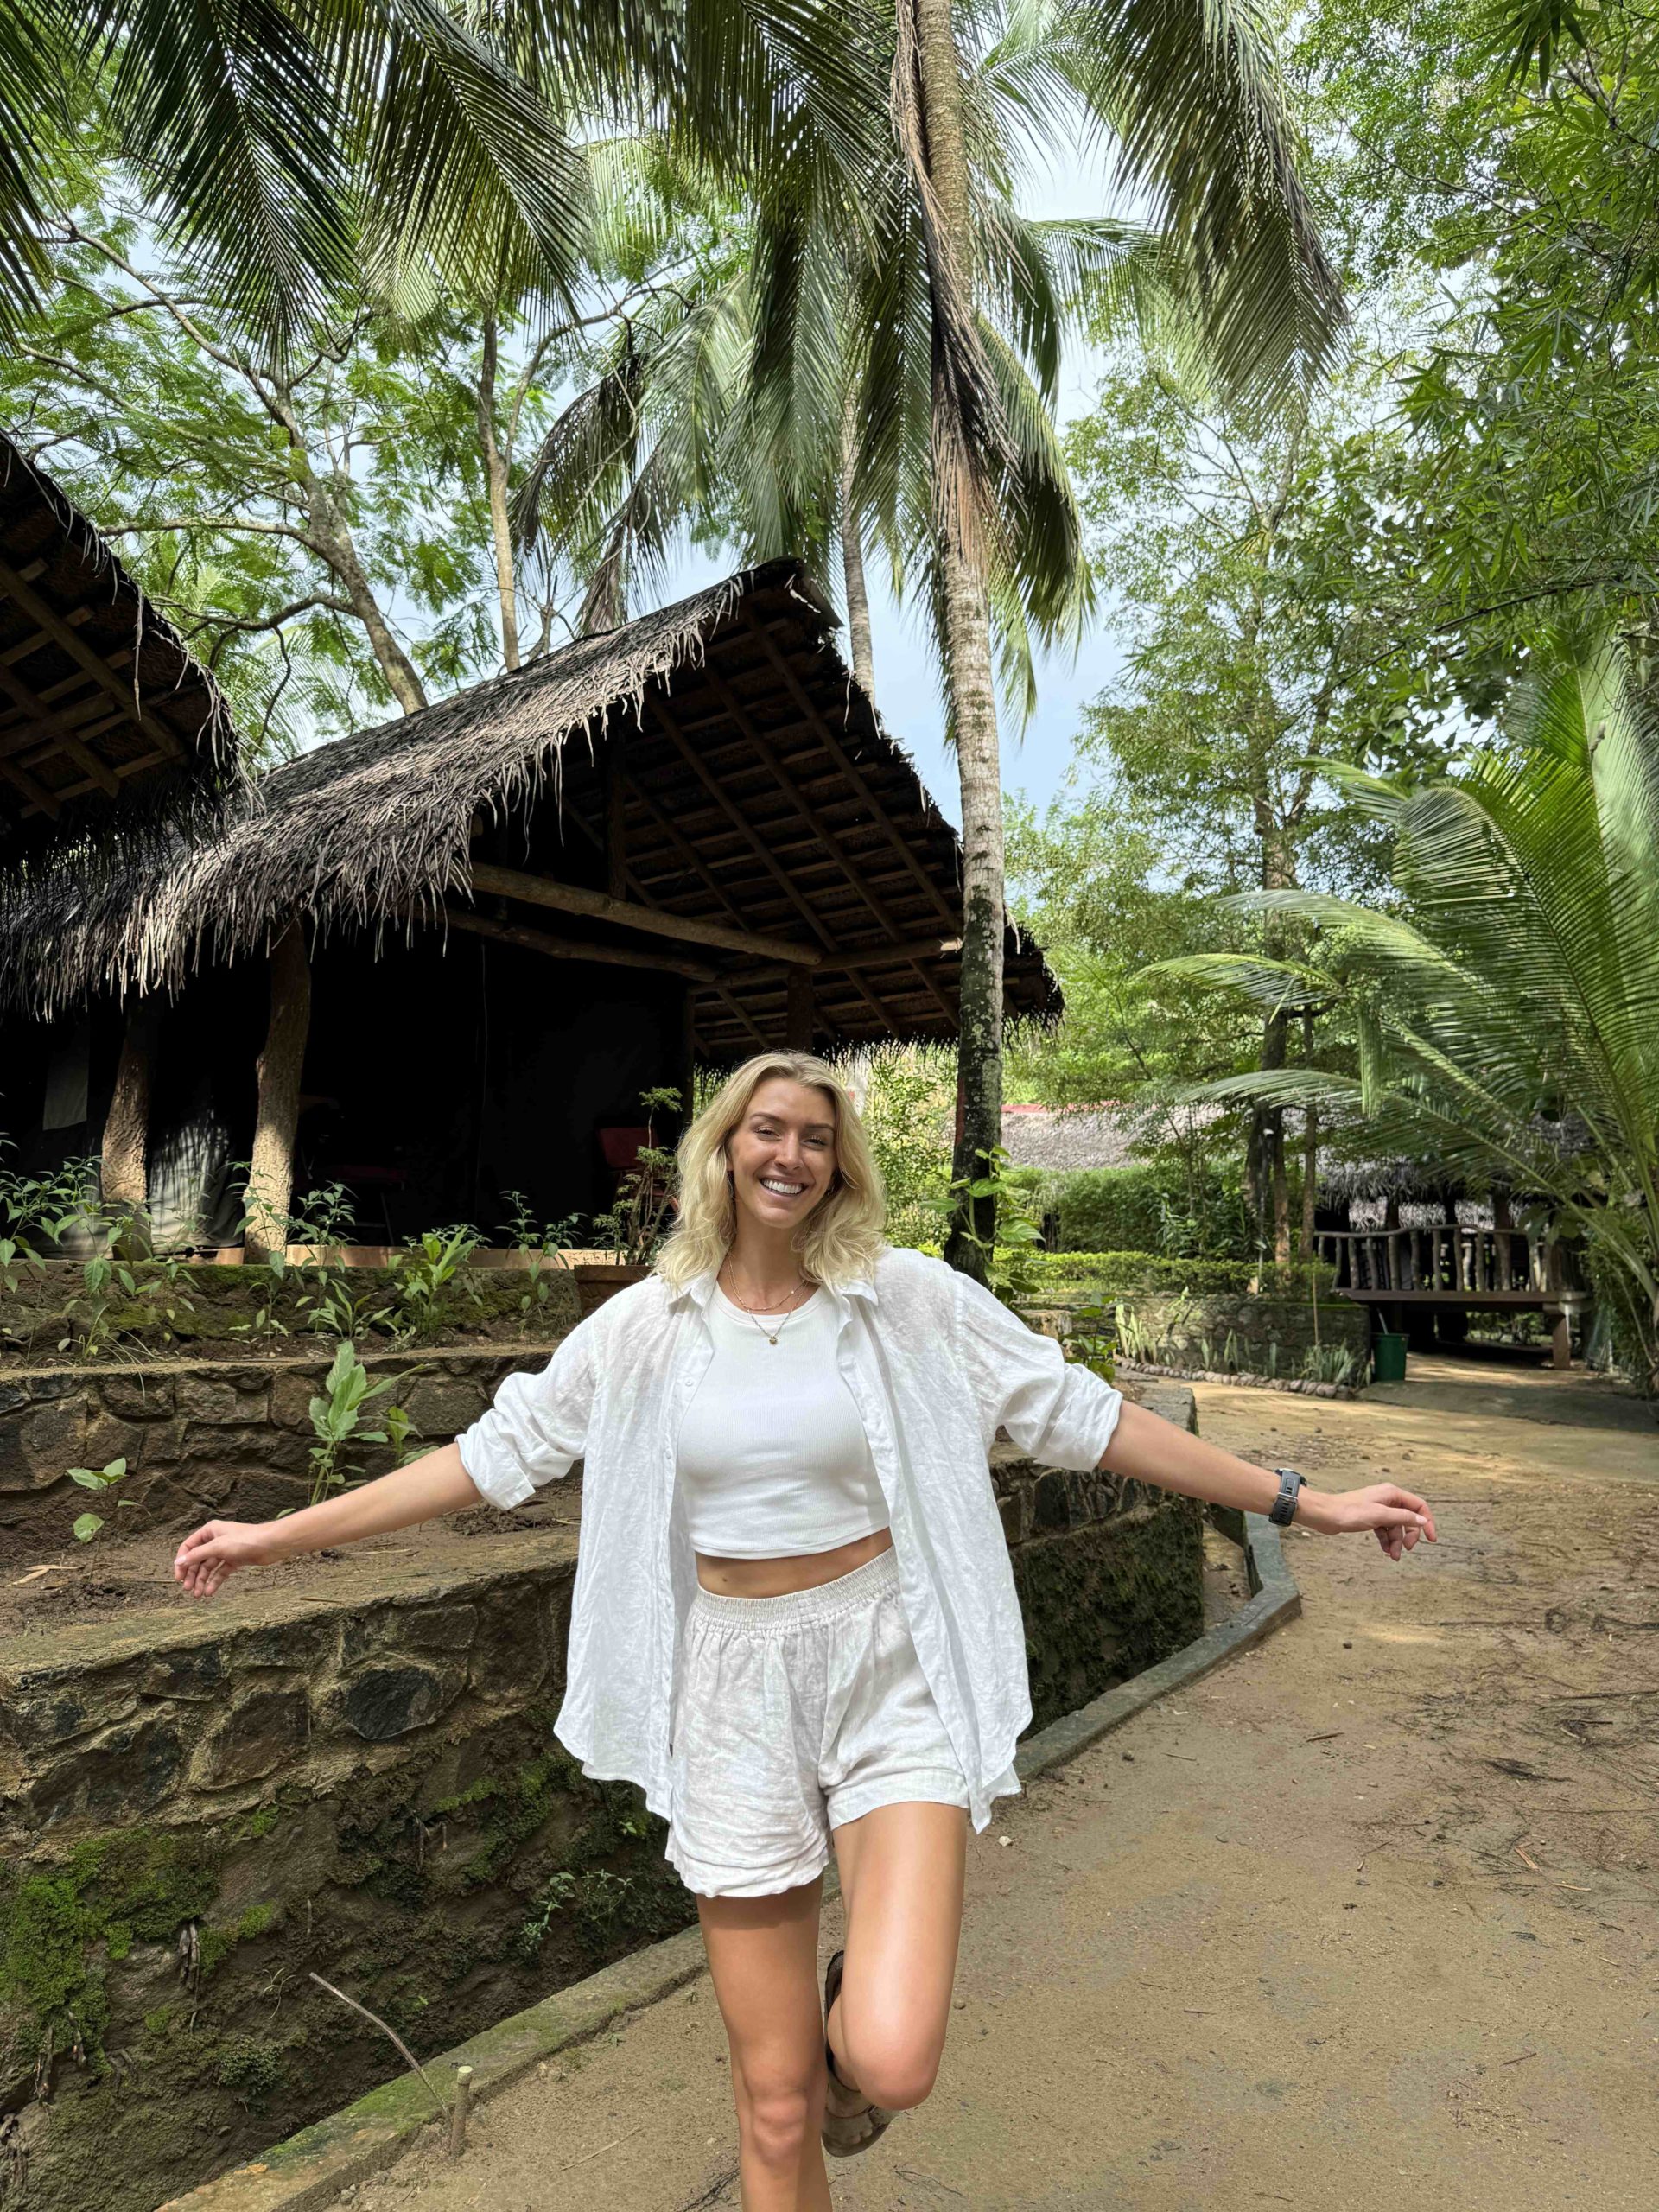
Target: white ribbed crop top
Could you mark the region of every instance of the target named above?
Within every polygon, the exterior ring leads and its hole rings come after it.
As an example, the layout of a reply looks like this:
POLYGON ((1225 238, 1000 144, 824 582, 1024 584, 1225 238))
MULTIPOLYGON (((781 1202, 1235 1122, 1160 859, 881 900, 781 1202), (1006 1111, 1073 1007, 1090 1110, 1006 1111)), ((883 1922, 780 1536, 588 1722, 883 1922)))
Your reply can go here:
POLYGON ((831 1549, 888 1527, 888 1515, 858 1408, 836 1363, 838 1317, 835 1301, 821 1288, 787 1318, 748 1316, 715 1287, 705 1309, 715 1351, 683 1418, 677 1440, 677 1468, 694 1550, 713 1557, 780 1558, 831 1549), (757 1321, 779 1333, 772 1344, 757 1321))

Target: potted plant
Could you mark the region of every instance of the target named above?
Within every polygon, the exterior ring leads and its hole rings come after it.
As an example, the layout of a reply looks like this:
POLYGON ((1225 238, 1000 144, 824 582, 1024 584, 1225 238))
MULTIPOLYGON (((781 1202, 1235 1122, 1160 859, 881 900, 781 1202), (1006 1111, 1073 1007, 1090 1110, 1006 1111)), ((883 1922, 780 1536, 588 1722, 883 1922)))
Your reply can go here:
POLYGON ((681 1093, 673 1087, 654 1087, 640 1094, 645 1115, 642 1141, 633 1147, 631 1165, 623 1170, 613 1208, 594 1217, 594 1226, 608 1238, 608 1253, 572 1268, 583 1316, 611 1295, 647 1274, 673 1208, 674 1154, 654 1141, 654 1115, 679 1111, 681 1093))

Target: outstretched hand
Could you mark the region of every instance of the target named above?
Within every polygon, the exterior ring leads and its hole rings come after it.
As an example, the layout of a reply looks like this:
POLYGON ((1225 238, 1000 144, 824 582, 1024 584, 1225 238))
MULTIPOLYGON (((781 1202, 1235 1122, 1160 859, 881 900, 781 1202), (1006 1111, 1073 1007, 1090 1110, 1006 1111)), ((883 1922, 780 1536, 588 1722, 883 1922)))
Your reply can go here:
POLYGON ((1396 1561, 1421 1540, 1438 1541, 1433 1514, 1426 1501, 1394 1483, 1381 1483, 1350 1491, 1319 1494, 1311 1515, 1299 1510, 1295 1516, 1322 1534, 1341 1534, 1372 1530, 1386 1555, 1396 1561))
POLYGON ((202 1525, 183 1539, 174 1560, 174 1578, 195 1597, 212 1598, 229 1574, 244 1567, 269 1563, 265 1526, 213 1519, 202 1525))

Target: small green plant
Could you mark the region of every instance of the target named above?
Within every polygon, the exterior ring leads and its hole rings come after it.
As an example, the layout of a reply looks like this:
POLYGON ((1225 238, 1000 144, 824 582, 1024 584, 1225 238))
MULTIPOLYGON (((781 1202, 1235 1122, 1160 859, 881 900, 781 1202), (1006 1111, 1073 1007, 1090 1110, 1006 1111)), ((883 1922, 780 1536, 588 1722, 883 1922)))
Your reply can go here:
POLYGON ((385 1427, 372 1429, 361 1426, 365 1408, 419 1370, 409 1370, 402 1378, 388 1376, 372 1382, 351 1339, 340 1339, 324 1383, 324 1394, 310 1398, 308 1411, 317 1441, 310 1449, 312 1483, 308 1503, 319 1503, 331 1490, 346 1486, 348 1446, 392 1442, 402 1458, 407 1437, 415 1432, 405 1411, 393 1405, 385 1409, 385 1427))
POLYGON ((1080 1306, 1072 1310, 1061 1346, 1067 1360, 1084 1365, 1109 1382, 1115 1381, 1114 1359, 1116 1345, 1112 1311, 1100 1303, 1080 1306))
POLYGON ((981 1257, 985 1284, 1005 1305, 1028 1303, 1039 1290, 1042 1279, 1033 1256, 1043 1250, 1038 1195, 1023 1181, 1009 1179, 1010 1154, 1000 1145, 977 1154, 981 1172, 972 1176, 954 1178, 943 1196, 920 1200, 918 1204, 938 1220, 943 1236, 959 1225, 963 1237, 981 1257), (989 1243, 973 1227, 973 1212, 964 1201, 993 1198, 995 1231, 989 1243), (959 1203, 963 1217, 957 1222, 959 1203))
MULTIPOLYGON (((79 1485, 105 1496, 124 1480, 129 1471, 125 1457, 118 1457, 101 1469, 73 1468, 68 1470, 69 1478, 79 1485)), ((106 1524, 103 1516, 89 1511, 78 1516, 72 1528, 75 1540, 85 1543, 93 1539, 106 1524)), ((134 1505, 137 1501, 124 1497, 116 1500, 117 1508, 134 1505)))
POLYGON ((511 1231, 512 1250, 526 1255, 527 1287, 518 1300, 518 1311, 528 1319, 544 1308, 551 1294, 550 1269, 569 1269, 564 1249, 573 1244, 580 1218, 575 1213, 537 1225, 527 1195, 512 1189, 499 1194, 512 1210, 504 1227, 511 1231))
POLYGON ((482 1238, 478 1230, 463 1224, 430 1230, 406 1240, 404 1250, 391 1256, 394 1296, 387 1314, 394 1337, 404 1343, 435 1334, 443 1323, 454 1301, 453 1286, 482 1238))
POLYGON ((130 1302, 137 1300, 140 1289, 136 1264, 104 1253, 88 1260, 83 1264, 80 1292, 69 1301, 67 1311, 73 1332, 59 1341, 59 1351, 77 1351, 81 1357, 93 1359, 104 1350, 114 1332, 111 1315, 119 1291, 130 1302))
POLYGON ((1358 1363, 1353 1351, 1345 1345, 1315 1344, 1304 1356, 1303 1374, 1307 1379, 1341 1385, 1352 1384, 1358 1363))
POLYGON ((674 1152, 654 1142, 655 1116, 679 1111, 681 1091, 672 1087, 658 1085, 639 1095, 646 1116, 646 1141, 637 1152, 635 1165, 622 1176, 613 1207, 594 1217, 594 1226, 625 1264, 642 1265, 652 1259, 663 1235, 674 1196, 674 1152))
MULTIPOLYGON (((0 1287, 8 1295, 16 1294, 25 1273, 43 1276, 48 1253, 41 1247, 57 1247, 67 1231, 99 1217, 93 1195, 98 1186, 98 1166, 94 1160, 84 1158, 70 1160, 49 1174, 27 1177, 0 1169, 0 1287)), ((10 1149, 8 1140, 0 1139, 0 1145, 10 1149)))

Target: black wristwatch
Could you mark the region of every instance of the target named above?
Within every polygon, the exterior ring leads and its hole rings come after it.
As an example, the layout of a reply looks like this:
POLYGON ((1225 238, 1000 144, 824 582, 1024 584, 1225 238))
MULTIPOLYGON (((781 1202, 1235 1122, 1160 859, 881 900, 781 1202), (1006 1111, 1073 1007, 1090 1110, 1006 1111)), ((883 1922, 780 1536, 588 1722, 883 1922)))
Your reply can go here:
POLYGON ((1299 1494, 1306 1478, 1299 1472, 1288 1467, 1271 1470, 1279 1477, 1280 1491, 1268 1514, 1268 1522, 1281 1526, 1291 1523, 1295 1512, 1299 1494))

